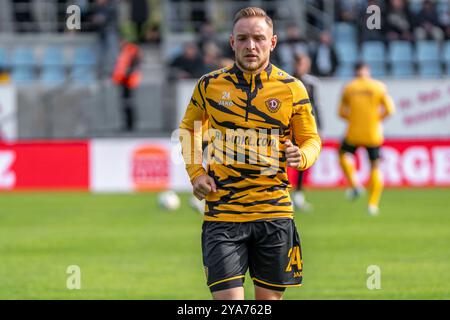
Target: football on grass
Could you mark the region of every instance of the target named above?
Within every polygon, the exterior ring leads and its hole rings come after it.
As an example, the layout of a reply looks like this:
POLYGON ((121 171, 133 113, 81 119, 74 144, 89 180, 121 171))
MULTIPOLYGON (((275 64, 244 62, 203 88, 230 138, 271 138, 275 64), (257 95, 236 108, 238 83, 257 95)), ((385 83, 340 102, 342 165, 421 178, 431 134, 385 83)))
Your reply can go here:
POLYGON ((159 206, 163 209, 168 211, 172 211, 177 210, 180 206, 180 199, 177 194, 173 191, 167 191, 160 193, 158 196, 158 200, 159 206))

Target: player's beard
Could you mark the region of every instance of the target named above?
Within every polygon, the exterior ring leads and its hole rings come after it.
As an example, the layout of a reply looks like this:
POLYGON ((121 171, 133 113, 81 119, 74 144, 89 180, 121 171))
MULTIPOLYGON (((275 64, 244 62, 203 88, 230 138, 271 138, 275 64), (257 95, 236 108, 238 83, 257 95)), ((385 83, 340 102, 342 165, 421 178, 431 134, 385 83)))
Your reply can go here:
POLYGON ((244 59, 240 59, 237 57, 236 56, 236 61, 238 65, 243 71, 252 72, 256 71, 263 67, 265 63, 266 63, 268 59, 260 60, 262 61, 250 62, 245 62, 245 60, 244 59))

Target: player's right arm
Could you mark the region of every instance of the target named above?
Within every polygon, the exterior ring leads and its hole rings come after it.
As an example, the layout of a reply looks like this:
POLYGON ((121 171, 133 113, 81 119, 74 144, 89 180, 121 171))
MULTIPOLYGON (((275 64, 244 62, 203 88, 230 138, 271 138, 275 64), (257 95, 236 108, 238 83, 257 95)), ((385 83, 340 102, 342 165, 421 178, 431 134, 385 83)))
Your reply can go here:
POLYGON ((180 125, 180 140, 183 158, 185 162, 187 172, 192 184, 195 179, 201 175, 206 174, 206 172, 202 165, 202 121, 206 112, 205 99, 205 91, 203 77, 197 83, 190 101, 180 125))
POLYGON ((202 136, 203 131, 202 128, 206 114, 205 93, 204 78, 201 78, 197 83, 185 114, 180 125, 180 141, 182 150, 182 154, 186 165, 186 169, 193 187, 194 196, 201 200, 205 198, 208 193, 217 191, 214 181, 206 172, 202 164, 203 155, 202 144, 203 137, 202 136))

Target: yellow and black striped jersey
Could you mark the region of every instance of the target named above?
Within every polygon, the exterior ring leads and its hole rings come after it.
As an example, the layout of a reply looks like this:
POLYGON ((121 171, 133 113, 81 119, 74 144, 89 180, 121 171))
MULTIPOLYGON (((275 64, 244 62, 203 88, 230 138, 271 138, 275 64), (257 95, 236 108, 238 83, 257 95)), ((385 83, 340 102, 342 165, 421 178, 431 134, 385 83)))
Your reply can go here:
POLYGON ((372 147, 380 146, 384 141, 382 122, 384 118, 393 113, 395 108, 392 100, 387 93, 386 86, 381 82, 374 79, 362 77, 358 77, 345 86, 339 108, 339 115, 349 123, 345 137, 346 142, 351 144, 372 147))
POLYGON ((290 185, 287 177, 286 162, 283 145, 286 140, 294 138, 301 151, 301 162, 299 170, 304 170, 312 165, 319 155, 321 144, 308 95, 302 83, 278 68, 270 64, 259 74, 248 74, 241 71, 236 65, 209 73, 198 80, 180 127, 181 134, 180 138, 187 171, 192 181, 199 176, 206 173, 214 178, 218 192, 207 194, 206 201, 205 220, 241 222, 275 218, 292 218, 293 211, 289 194, 290 185), (202 167, 201 137, 206 118, 209 142, 207 168, 202 167))

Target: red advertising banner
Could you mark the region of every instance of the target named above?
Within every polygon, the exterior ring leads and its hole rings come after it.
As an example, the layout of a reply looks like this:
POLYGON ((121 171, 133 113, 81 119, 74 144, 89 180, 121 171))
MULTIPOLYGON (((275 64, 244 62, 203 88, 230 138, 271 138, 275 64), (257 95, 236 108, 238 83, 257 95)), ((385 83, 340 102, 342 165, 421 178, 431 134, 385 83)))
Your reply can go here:
MULTIPOLYGON (((184 172, 184 163, 172 163, 168 151, 145 144, 136 149, 131 143, 129 153, 123 153, 124 161, 119 157, 111 157, 111 150, 98 147, 96 163, 91 155, 93 141, 59 141, 57 142, 22 142, 11 144, 0 144, 0 190, 6 191, 15 190, 77 190, 108 191, 158 190, 162 188, 173 188, 177 184, 177 190, 192 190, 188 178, 180 185, 180 176, 169 178, 176 171, 184 172), (105 153, 104 158, 98 155, 105 153)), ((381 169, 384 175, 385 185, 389 187, 450 187, 450 139, 442 140, 387 140, 381 151, 381 169)), ((319 158, 315 165, 305 172, 304 182, 307 187, 322 188, 343 187, 347 185, 339 165, 338 153, 339 141, 325 141, 319 158)), ((365 149, 360 148, 356 153, 355 159, 359 180, 366 184, 370 174, 370 164, 365 149)), ((291 183, 295 186, 297 171, 293 169, 289 171, 291 183)))
POLYGON ((132 178, 136 190, 143 191, 162 190, 170 188, 169 183, 170 154, 168 150, 162 146, 147 144, 149 145, 144 145, 134 151, 132 161, 132 178))
POLYGON ((59 189, 70 190, 89 190, 89 142, 85 141, 77 141, 75 142, 22 142, 11 144, 0 144, 0 190, 55 190, 59 189))
MULTIPOLYGON (((387 140, 381 150, 381 169, 383 173, 386 186, 401 187, 411 186, 426 187, 450 187, 450 139, 438 140, 413 140, 409 139, 407 140, 387 140)), ((320 157, 314 166, 305 172, 304 179, 305 185, 312 187, 325 188, 330 187, 347 186, 346 182, 339 164, 338 151, 339 145, 339 141, 324 141, 322 151, 320 157)), ((370 163, 365 149, 359 148, 356 153, 355 161, 357 169, 358 177, 363 183, 367 183, 370 173, 370 163)), ((291 183, 296 186, 297 176, 297 171, 289 168, 288 172, 291 183)))

